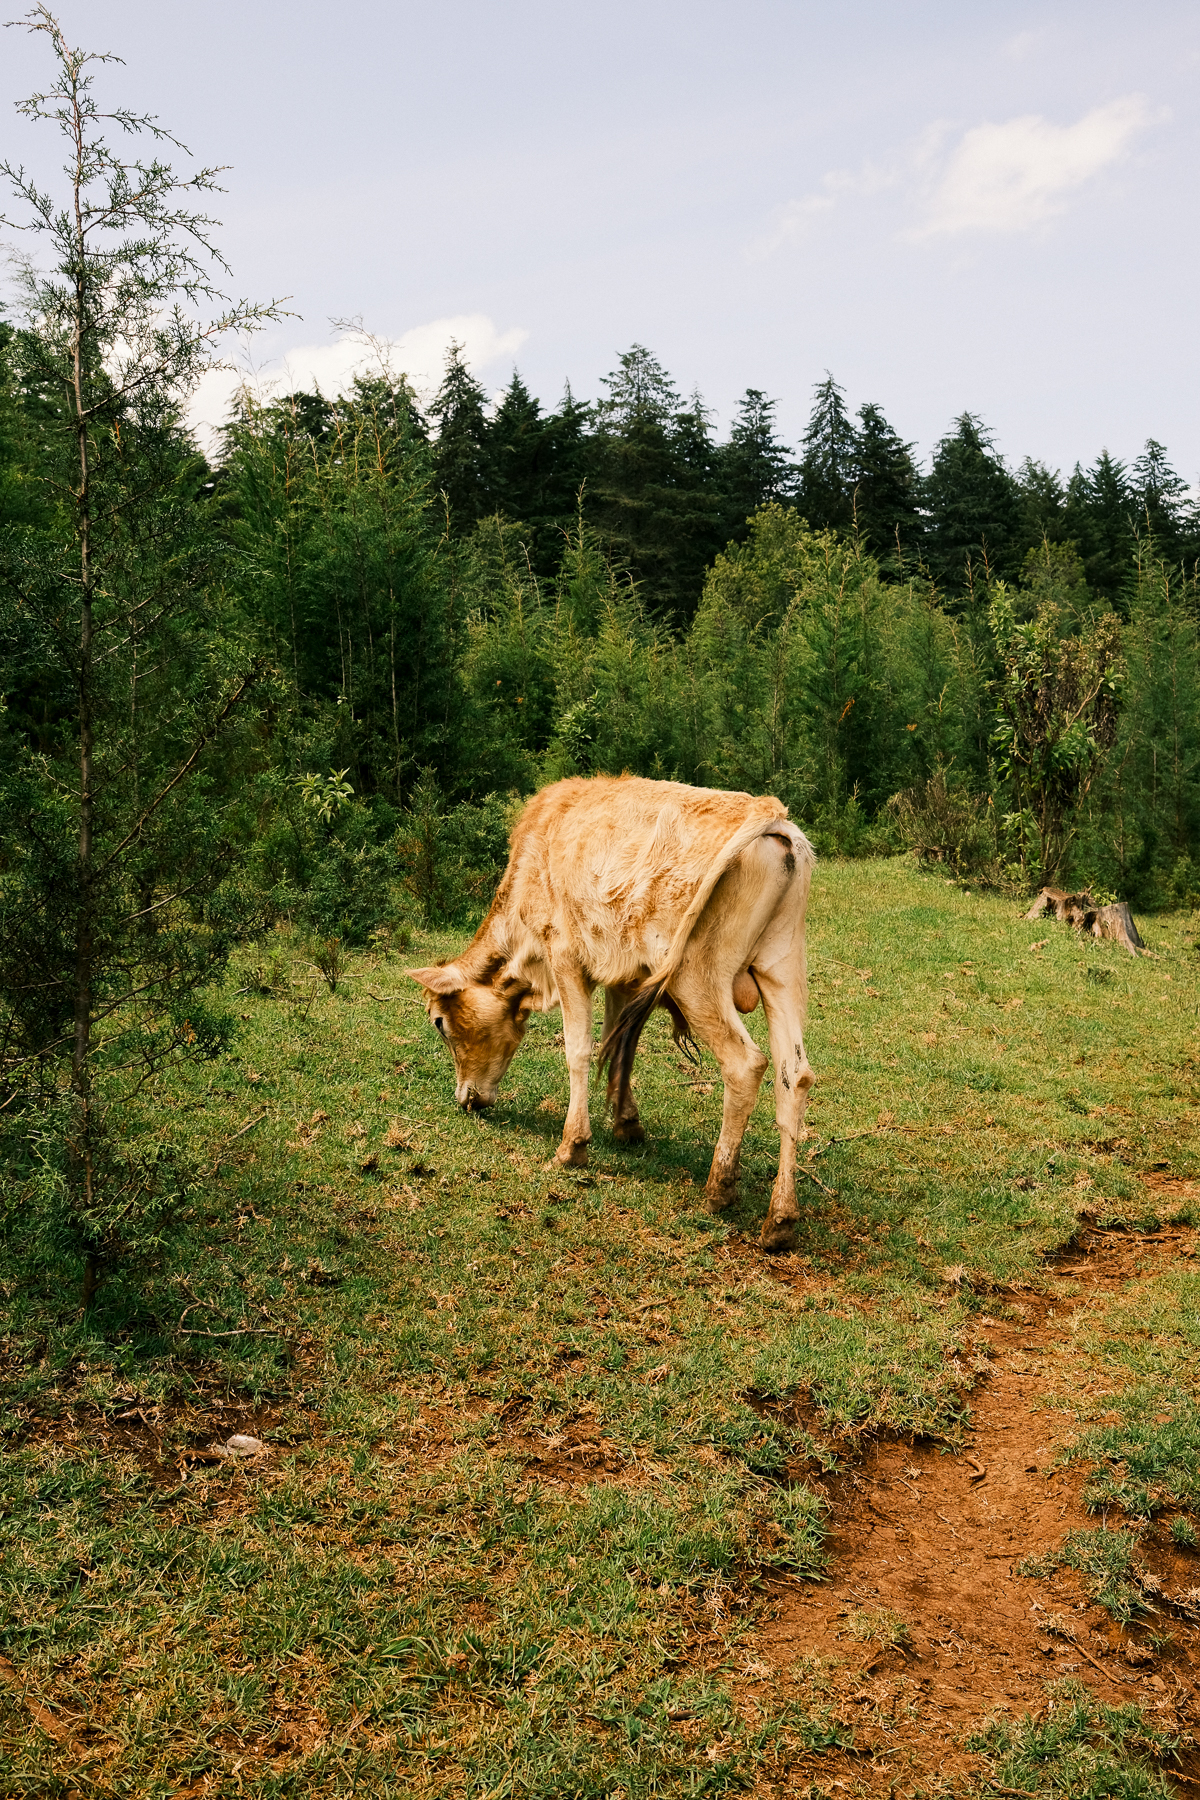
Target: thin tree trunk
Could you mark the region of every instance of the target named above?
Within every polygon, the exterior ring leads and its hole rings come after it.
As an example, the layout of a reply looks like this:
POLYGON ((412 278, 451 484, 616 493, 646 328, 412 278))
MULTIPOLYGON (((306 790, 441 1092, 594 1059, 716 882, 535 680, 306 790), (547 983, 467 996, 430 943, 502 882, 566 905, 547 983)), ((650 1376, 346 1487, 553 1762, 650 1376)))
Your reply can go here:
MULTIPOLYGON (((88 430, 83 390, 84 332, 86 321, 85 232, 82 211, 84 164, 83 121, 76 90, 73 94, 73 122, 75 142, 74 201, 77 254, 72 370, 74 411, 79 463, 76 517, 80 559, 80 645, 78 679, 80 776, 75 959, 71 1085, 78 1120, 73 1153, 78 1160, 84 1207, 91 1211, 95 1181, 90 1057, 93 1009, 95 934, 93 882, 94 840, 94 708, 93 587, 88 430)), ((82 1295, 85 1310, 90 1304, 100 1277, 96 1253, 88 1253, 82 1295)))

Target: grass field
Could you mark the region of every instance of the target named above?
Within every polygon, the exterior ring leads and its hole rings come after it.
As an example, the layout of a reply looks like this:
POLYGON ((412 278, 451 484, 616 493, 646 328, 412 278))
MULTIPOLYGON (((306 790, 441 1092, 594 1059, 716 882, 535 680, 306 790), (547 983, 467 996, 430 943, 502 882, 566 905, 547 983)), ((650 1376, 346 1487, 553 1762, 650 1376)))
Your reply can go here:
MULTIPOLYGON (((1144 1232, 1168 1216, 1186 1219, 1200 1165, 1198 925, 1184 914, 1140 921, 1152 954, 1139 960, 894 861, 819 866, 811 899, 809 1055, 818 1079, 801 1154, 803 1215, 796 1253, 769 1260, 755 1246, 777 1155, 769 1084, 750 1124, 739 1207, 714 1220, 699 1200, 720 1118, 719 1075, 683 1064, 658 1014, 639 1053, 638 1093, 648 1144, 618 1148, 597 1116, 589 1171, 547 1173, 569 1091, 555 1016, 535 1019, 491 1115, 457 1114, 449 1064, 402 969, 450 954, 464 940, 419 937, 408 956, 352 956, 333 994, 286 932, 240 962, 228 984, 243 1023, 232 1055, 174 1075, 153 1096, 163 1130, 203 1171, 175 1246, 161 1266, 113 1281, 82 1324, 68 1272, 28 1266, 19 1241, 5 1245, 0 1792, 29 1795, 461 1795, 472 1799, 822 1793, 822 1758, 852 1743, 854 1726, 832 1705, 743 1701, 737 1685, 768 1591, 829 1569, 828 1508, 804 1472, 846 1466, 880 1433, 961 1446, 987 1360, 977 1320, 1045 1284, 1045 1260, 1088 1220, 1144 1232), (266 1453, 218 1454, 234 1431, 262 1439, 266 1453)), ((1199 1529, 1198 1278, 1185 1262, 1080 1325, 1060 1383, 1079 1459, 1109 1520, 1169 1513, 1179 1543, 1199 1529), (1084 1374, 1104 1371, 1107 1415, 1089 1412, 1084 1374)), ((1061 1793, 1088 1719, 1058 1748, 1014 1762, 1034 1727, 978 1725, 981 1792, 1061 1793)), ((1108 1729, 1123 1794, 1168 1792, 1155 1769, 1167 1752, 1127 1721, 1108 1729)))

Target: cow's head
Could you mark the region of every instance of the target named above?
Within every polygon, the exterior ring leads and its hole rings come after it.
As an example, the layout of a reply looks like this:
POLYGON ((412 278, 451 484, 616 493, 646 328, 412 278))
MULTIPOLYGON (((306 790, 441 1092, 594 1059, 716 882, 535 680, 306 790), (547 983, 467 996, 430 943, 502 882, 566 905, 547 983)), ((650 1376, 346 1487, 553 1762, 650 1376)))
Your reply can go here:
POLYGON ((455 1100, 465 1109, 488 1107, 495 1102, 501 1080, 524 1037, 535 1000, 529 990, 497 973, 481 981, 453 963, 406 972, 425 989, 425 1007, 432 1023, 452 1053, 456 1073, 455 1100))

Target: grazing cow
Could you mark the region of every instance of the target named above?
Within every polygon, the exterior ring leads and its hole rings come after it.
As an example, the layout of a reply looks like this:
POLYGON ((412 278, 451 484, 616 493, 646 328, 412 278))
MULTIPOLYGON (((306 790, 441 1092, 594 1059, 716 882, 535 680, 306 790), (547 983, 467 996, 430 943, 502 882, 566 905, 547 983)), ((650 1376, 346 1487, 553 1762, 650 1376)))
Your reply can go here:
POLYGON ((651 1011, 662 1004, 673 1018, 677 1043, 699 1037, 716 1054, 725 1084, 722 1126, 705 1192, 710 1211, 720 1211, 735 1198, 742 1139, 768 1062, 738 1017, 763 1000, 775 1073, 775 1113, 780 1136, 780 1161, 761 1241, 769 1251, 790 1247, 796 1230, 795 1147, 813 1080, 802 1041, 806 999, 805 914, 814 851, 777 800, 627 777, 564 780, 541 791, 526 805, 513 832, 510 860, 487 917, 463 955, 446 964, 408 971, 425 990, 426 1011, 454 1055, 457 1102, 465 1108, 491 1105, 533 1012, 561 1005, 571 1096, 557 1163, 585 1167, 589 1139, 588 1086, 592 1047, 592 994, 599 984, 606 989, 601 1063, 608 1068, 608 1100, 618 1141, 641 1142, 645 1135, 630 1088, 634 1052, 651 1011))

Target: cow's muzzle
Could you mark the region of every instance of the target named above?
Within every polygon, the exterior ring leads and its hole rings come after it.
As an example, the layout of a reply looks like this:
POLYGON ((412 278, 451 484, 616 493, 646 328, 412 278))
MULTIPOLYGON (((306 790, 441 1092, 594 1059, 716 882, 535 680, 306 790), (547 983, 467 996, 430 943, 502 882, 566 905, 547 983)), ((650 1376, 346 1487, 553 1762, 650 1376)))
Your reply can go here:
POLYGON ((485 1110, 495 1103, 495 1095, 484 1095, 472 1084, 464 1084, 456 1090, 455 1099, 463 1111, 485 1110))

